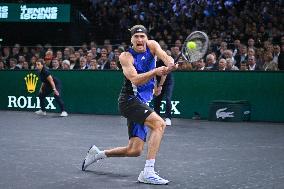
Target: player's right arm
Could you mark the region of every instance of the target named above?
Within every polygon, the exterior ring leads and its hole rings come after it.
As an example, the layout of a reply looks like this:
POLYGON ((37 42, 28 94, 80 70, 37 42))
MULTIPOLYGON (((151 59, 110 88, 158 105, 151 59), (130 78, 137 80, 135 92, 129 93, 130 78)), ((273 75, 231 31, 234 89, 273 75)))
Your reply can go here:
POLYGON ((144 84, 157 75, 161 76, 166 74, 167 72, 167 67, 164 66, 157 68, 154 69, 144 73, 138 74, 133 64, 134 60, 132 55, 128 52, 124 52, 119 56, 119 60, 121 64, 123 71, 123 72, 126 77, 126 78, 130 80, 132 84, 136 85, 136 86, 144 84))

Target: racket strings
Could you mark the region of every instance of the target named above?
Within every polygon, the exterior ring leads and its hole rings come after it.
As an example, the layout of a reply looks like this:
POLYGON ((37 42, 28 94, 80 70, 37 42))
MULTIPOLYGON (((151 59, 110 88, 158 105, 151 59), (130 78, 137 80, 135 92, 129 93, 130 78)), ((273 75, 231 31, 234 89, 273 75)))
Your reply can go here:
POLYGON ((208 47, 208 39, 207 35, 202 32, 195 32, 186 38, 188 39, 186 39, 182 49, 182 53, 185 60, 186 60, 189 62, 194 62, 199 60, 206 54, 208 47), (186 44, 191 41, 191 42, 195 42, 196 46, 195 48, 188 48, 186 44))

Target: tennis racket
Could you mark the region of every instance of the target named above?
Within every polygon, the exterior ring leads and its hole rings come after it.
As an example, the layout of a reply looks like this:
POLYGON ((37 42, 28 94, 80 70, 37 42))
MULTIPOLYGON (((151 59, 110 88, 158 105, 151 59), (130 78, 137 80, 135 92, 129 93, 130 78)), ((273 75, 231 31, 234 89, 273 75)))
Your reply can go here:
POLYGON ((181 52, 177 58, 175 60, 175 64, 178 64, 180 57, 183 57, 184 60, 189 63, 195 62, 203 58, 207 52, 209 44, 209 40, 207 34, 201 31, 195 31, 191 33, 185 40, 182 47, 181 52))

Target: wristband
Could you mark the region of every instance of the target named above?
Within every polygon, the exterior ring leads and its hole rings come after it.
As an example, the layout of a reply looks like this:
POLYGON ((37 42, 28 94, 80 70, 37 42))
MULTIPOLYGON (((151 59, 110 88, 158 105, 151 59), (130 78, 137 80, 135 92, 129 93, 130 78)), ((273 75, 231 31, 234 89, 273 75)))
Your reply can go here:
POLYGON ((57 89, 55 88, 52 90, 55 91, 57 89))

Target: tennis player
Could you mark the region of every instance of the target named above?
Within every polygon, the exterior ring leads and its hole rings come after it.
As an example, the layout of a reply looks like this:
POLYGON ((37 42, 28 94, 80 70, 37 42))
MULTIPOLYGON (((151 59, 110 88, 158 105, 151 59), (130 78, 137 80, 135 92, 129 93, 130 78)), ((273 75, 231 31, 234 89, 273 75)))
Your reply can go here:
POLYGON ((127 118, 129 141, 127 146, 114 148, 113 149, 101 151, 94 145, 90 148, 82 165, 82 169, 83 171, 90 165, 98 160, 110 157, 136 157, 141 155, 146 139, 149 127, 151 131, 148 140, 148 148, 147 159, 145 165, 144 170, 140 172, 138 179, 139 182, 152 184, 167 184, 169 181, 156 174, 154 167, 156 157, 166 125, 163 119, 146 104, 153 99, 153 91, 155 83, 155 76, 160 76, 165 75, 175 67, 173 58, 167 55, 156 41, 152 40, 148 40, 146 28, 142 25, 136 25, 130 28, 132 48, 130 48, 128 52, 124 52, 120 55, 119 59, 122 66, 123 72, 125 79, 119 98, 119 109, 122 115, 127 118), (164 62, 166 66, 163 66, 156 68, 156 56, 164 62))
POLYGON ((38 95, 40 100, 40 105, 41 109, 35 112, 36 114, 41 115, 46 115, 45 104, 45 97, 51 94, 52 93, 54 93, 54 96, 55 100, 58 104, 61 110, 61 114, 60 115, 61 117, 65 117, 69 115, 67 113, 64 109, 64 103, 60 95, 61 89, 61 84, 60 80, 55 77, 52 76, 49 71, 44 65, 44 61, 43 59, 39 59, 36 63, 36 69, 38 70, 40 79, 42 82, 38 95))

